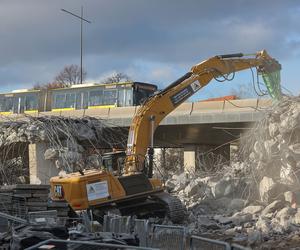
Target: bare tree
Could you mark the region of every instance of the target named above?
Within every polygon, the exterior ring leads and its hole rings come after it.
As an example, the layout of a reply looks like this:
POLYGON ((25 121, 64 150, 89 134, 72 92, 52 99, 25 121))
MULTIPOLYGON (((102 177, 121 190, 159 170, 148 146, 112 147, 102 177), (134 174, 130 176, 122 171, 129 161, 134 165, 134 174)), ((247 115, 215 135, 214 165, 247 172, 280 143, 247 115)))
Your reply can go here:
POLYGON ((103 80, 102 82, 106 84, 112 83, 125 82, 131 81, 131 78, 126 74, 119 72, 120 73, 115 73, 103 80))
MULTIPOLYGON (((72 65, 65 66, 63 70, 55 77, 54 82, 61 84, 65 86, 75 85, 76 84, 80 84, 81 82, 81 73, 80 66, 72 64, 72 65)), ((85 79, 86 75, 87 74, 85 70, 83 70, 82 79, 83 80, 85 79)))
POLYGON ((36 83, 33 87, 34 90, 51 89, 63 88, 67 86, 61 83, 55 82, 48 82, 50 83, 46 83, 40 84, 42 83, 36 83))

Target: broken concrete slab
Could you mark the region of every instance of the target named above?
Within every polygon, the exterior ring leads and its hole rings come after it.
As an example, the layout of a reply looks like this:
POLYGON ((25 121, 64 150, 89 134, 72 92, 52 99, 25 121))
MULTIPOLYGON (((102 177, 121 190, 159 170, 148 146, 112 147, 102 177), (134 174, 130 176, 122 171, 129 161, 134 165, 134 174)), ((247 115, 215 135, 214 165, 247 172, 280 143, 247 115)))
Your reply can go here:
POLYGON ((246 201, 247 200, 236 198, 234 199, 232 199, 229 204, 228 209, 233 211, 238 210, 240 210, 245 207, 246 201))
POLYGON ((295 192, 289 191, 285 192, 284 195, 285 201, 289 202, 291 204, 295 202, 296 202, 296 197, 294 193, 295 192))
POLYGON ((247 214, 246 212, 246 214, 239 212, 235 214, 231 217, 232 219, 232 221, 234 225, 241 225, 245 223, 251 222, 252 220, 252 216, 251 214, 247 214))
POLYGON ((275 217, 277 218, 286 220, 290 218, 288 217, 294 216, 292 215, 296 214, 297 210, 293 208, 289 207, 285 207, 283 208, 277 212, 275 217))
POLYGON ((260 230, 264 235, 268 235, 271 230, 271 225, 270 227, 271 222, 270 220, 262 217, 260 217, 256 223, 255 228, 256 226, 256 229, 260 230))
POLYGON ((275 200, 275 201, 271 203, 267 206, 265 208, 262 212, 261 214, 264 215, 271 213, 273 213, 283 208, 285 204, 284 203, 283 201, 279 200, 275 200))
POLYGON ((220 198, 224 196, 229 195, 231 193, 232 189, 231 184, 232 186, 232 182, 224 179, 219 180, 221 181, 213 182, 209 182, 208 185, 210 186, 211 190, 212 193, 215 198, 220 198))
POLYGON ((272 178, 264 176, 259 185, 259 190, 261 201, 268 202, 271 200, 271 194, 272 190, 275 186, 276 185, 272 178))
POLYGON ((293 217, 292 220, 293 223, 300 225, 300 211, 299 207, 296 211, 296 212, 293 217))
POLYGON ((225 217, 221 215, 216 215, 213 217, 214 219, 215 220, 222 224, 228 224, 232 223, 233 220, 232 217, 225 217))
POLYGON ((241 211, 245 213, 256 214, 260 212, 264 209, 264 207, 260 205, 251 205, 246 207, 241 211))

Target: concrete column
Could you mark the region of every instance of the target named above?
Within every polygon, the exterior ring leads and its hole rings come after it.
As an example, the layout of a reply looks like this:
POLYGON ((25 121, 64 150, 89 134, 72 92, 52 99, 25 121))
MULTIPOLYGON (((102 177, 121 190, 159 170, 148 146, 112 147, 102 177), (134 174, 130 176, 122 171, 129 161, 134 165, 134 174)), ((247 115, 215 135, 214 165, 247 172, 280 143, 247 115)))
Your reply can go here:
POLYGON ((184 145, 184 170, 185 172, 194 171, 196 170, 196 149, 197 149, 196 145, 189 144, 185 144, 187 145, 184 145))
POLYGON ((34 144, 29 144, 29 166, 30 184, 49 184, 49 181, 51 177, 58 175, 59 171, 53 162, 48 160, 45 160, 44 155, 45 150, 46 151, 47 147, 46 143, 36 143, 34 144))

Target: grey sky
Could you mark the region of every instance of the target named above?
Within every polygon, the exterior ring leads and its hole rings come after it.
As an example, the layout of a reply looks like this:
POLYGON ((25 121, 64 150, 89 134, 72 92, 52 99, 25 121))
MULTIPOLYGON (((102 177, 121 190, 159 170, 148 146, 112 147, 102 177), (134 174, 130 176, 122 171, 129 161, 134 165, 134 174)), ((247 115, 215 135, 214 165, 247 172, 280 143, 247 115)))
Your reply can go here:
POLYGON ((97 81, 112 72, 117 71, 128 73, 134 79, 140 81, 149 81, 163 85, 174 80, 196 63, 216 54, 236 52, 254 52, 265 48, 284 65, 289 65, 289 74, 282 74, 288 88, 299 92, 300 88, 296 85, 297 61, 299 57, 300 33, 300 3, 296 1, 285 1, 273 0, 257 1, 236 0, 220 1, 216 0, 204 1, 189 0, 185 1, 173 0, 53 0, 0 0, 0 75, 2 91, 28 87, 37 82, 42 83, 52 81, 54 77, 66 64, 79 64, 79 20, 59 10, 64 8, 76 13, 80 13, 80 5, 84 6, 86 18, 91 20, 92 24, 84 25, 84 63, 88 76, 88 81, 97 81))

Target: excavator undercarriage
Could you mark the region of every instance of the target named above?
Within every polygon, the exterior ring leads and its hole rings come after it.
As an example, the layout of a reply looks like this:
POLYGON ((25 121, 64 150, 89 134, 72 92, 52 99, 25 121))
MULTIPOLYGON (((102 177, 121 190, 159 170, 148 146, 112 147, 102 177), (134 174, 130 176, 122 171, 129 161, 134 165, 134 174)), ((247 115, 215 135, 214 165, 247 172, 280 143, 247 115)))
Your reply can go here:
POLYGON ((108 206, 94 206, 90 207, 90 208, 98 221, 102 222, 104 215, 109 213, 116 214, 124 216, 135 216, 140 219, 157 218, 163 219, 167 217, 170 220, 174 223, 182 223, 185 217, 185 209, 180 200, 176 197, 164 192, 159 192, 157 193, 153 193, 144 197, 135 198, 129 199, 119 202, 113 204, 109 202, 108 206))

